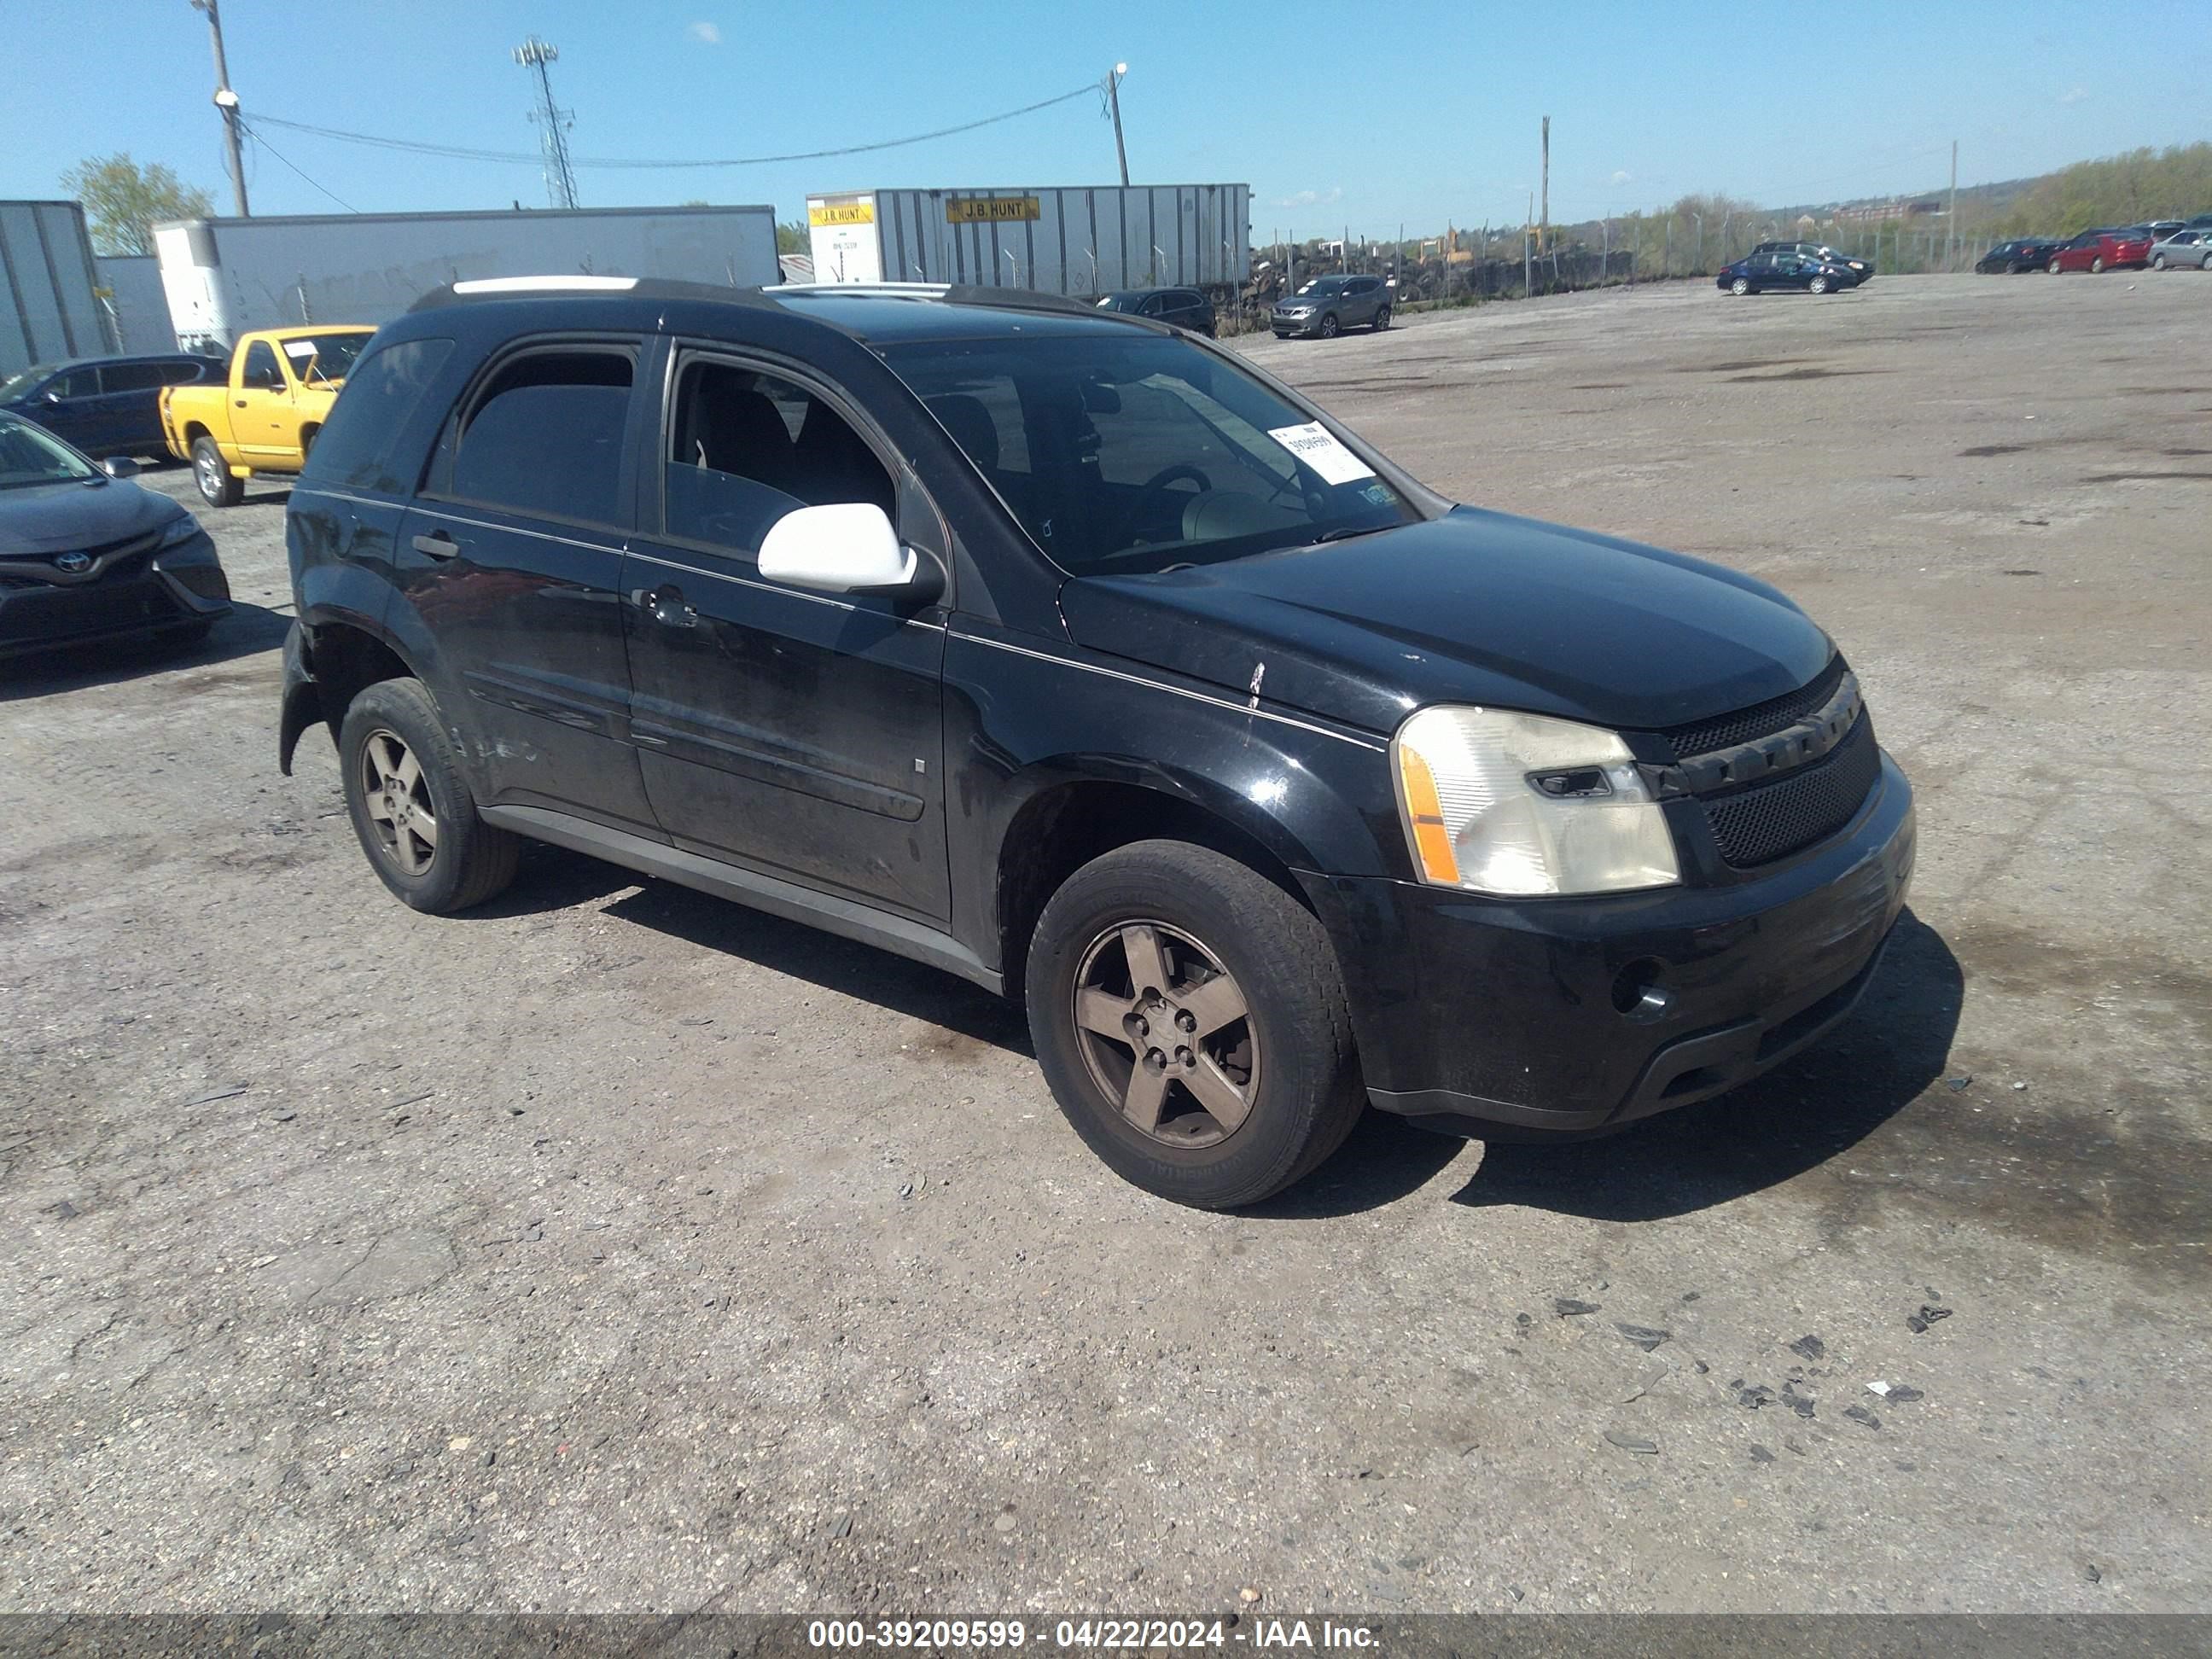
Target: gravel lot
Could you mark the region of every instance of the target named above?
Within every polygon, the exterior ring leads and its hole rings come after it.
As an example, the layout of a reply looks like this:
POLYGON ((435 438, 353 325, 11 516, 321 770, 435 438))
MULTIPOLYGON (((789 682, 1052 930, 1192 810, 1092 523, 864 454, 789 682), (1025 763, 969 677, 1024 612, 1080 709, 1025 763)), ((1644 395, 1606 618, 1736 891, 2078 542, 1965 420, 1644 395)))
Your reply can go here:
POLYGON ((926 969, 546 848, 487 913, 434 921, 386 896, 343 818, 329 743, 312 736, 293 780, 275 773, 283 491, 213 517, 242 605, 192 657, 98 651, 0 669, 0 1212, 18 1240, 0 1283, 0 1606, 9 1609, 1217 1610, 1255 1586, 1267 1610, 2210 1609, 2206 1059, 2212 996, 2212 776, 2196 714, 2212 702, 2212 276, 1885 279, 1846 297, 1732 299, 1687 284, 1407 319, 1385 337, 1250 345, 1249 352, 1460 498, 1672 544, 1780 582, 1842 641, 1923 803, 1915 908, 1875 994, 1832 1041, 1748 1091, 1600 1143, 1552 1149, 1445 1142, 1372 1118, 1322 1176, 1255 1214, 1185 1212, 1115 1182, 1059 1120, 1008 1008, 926 969), (1670 1333, 1648 1353, 1619 1324, 1670 1333))

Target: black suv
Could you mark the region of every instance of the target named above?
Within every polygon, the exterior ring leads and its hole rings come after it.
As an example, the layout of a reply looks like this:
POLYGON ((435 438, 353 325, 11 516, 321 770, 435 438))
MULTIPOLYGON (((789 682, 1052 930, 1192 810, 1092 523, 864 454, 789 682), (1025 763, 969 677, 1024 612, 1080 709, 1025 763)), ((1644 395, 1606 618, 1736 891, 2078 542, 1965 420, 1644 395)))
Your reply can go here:
POLYGON ((1096 301, 1098 308, 1152 318, 1211 337, 1216 334, 1217 324, 1213 305, 1200 290, 1185 288, 1158 288, 1109 292, 1096 301))
POLYGON ((1317 1166, 1368 1103, 1450 1131, 1590 1132, 1705 1097, 1769 1067, 1833 1024, 1858 998, 1903 902, 1914 848, 1910 787, 1877 745, 1855 676, 1796 605, 1754 578, 1628 542, 1452 504, 1235 355, 1146 319, 995 290, 731 289, 587 276, 459 283, 380 331, 355 368, 292 496, 286 525, 299 621, 287 646, 279 763, 318 720, 336 737, 351 819, 374 868, 402 901, 434 913, 482 902, 512 878, 520 837, 544 840, 875 944, 1026 1000, 1038 1060, 1072 1124, 1113 1168, 1155 1193, 1207 1207, 1257 1201, 1317 1166))

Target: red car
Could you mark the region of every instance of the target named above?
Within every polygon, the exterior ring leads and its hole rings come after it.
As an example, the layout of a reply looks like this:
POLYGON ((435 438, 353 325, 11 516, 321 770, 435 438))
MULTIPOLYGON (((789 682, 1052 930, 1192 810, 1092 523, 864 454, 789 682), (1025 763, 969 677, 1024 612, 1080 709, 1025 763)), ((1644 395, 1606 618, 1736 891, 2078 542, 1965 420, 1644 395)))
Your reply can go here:
POLYGON ((2118 228, 2087 229, 2053 251, 2047 268, 2051 275, 2076 271, 2103 272, 2106 269, 2125 266, 2142 267, 2148 262, 2153 238, 2142 228, 2118 228))

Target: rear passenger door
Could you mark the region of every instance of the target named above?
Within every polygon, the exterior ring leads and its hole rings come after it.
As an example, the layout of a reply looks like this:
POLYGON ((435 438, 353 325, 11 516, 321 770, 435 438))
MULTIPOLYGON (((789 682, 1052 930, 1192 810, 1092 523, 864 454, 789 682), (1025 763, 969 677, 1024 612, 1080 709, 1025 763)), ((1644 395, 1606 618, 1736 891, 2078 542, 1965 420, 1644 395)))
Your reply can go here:
POLYGON ((462 726, 489 803, 556 810, 631 831, 651 830, 653 820, 627 731, 629 678, 619 597, 624 543, 633 520, 630 476, 642 342, 633 337, 527 340, 491 361, 453 408, 395 549, 398 603, 411 605, 438 648, 447 683, 436 688, 447 717, 462 726))
POLYGON ((648 796, 661 826, 678 848, 723 859, 941 927, 949 917, 948 867, 942 805, 941 718, 945 611, 872 596, 831 596, 764 580, 756 561, 763 536, 782 515, 801 506, 870 501, 926 556, 945 546, 933 507, 854 406, 798 365, 704 345, 674 353, 644 512, 659 528, 634 539, 624 574, 633 685, 632 726, 648 796))
POLYGON ((163 453, 165 444, 160 428, 158 403, 161 387, 164 382, 164 366, 158 362, 141 362, 104 364, 100 370, 100 415, 101 449, 106 452, 131 455, 163 453))

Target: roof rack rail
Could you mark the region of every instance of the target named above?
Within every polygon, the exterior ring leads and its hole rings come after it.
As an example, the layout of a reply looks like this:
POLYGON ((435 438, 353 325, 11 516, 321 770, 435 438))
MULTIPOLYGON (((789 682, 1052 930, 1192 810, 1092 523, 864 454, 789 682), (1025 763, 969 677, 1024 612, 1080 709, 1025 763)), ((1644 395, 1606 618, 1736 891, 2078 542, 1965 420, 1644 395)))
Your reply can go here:
POLYGON ((1039 290, 966 284, 892 282, 842 283, 819 283, 784 284, 763 290, 770 295, 793 294, 940 299, 946 303, 985 306, 1000 308, 1088 313, 1096 308, 1081 301, 1039 290))

